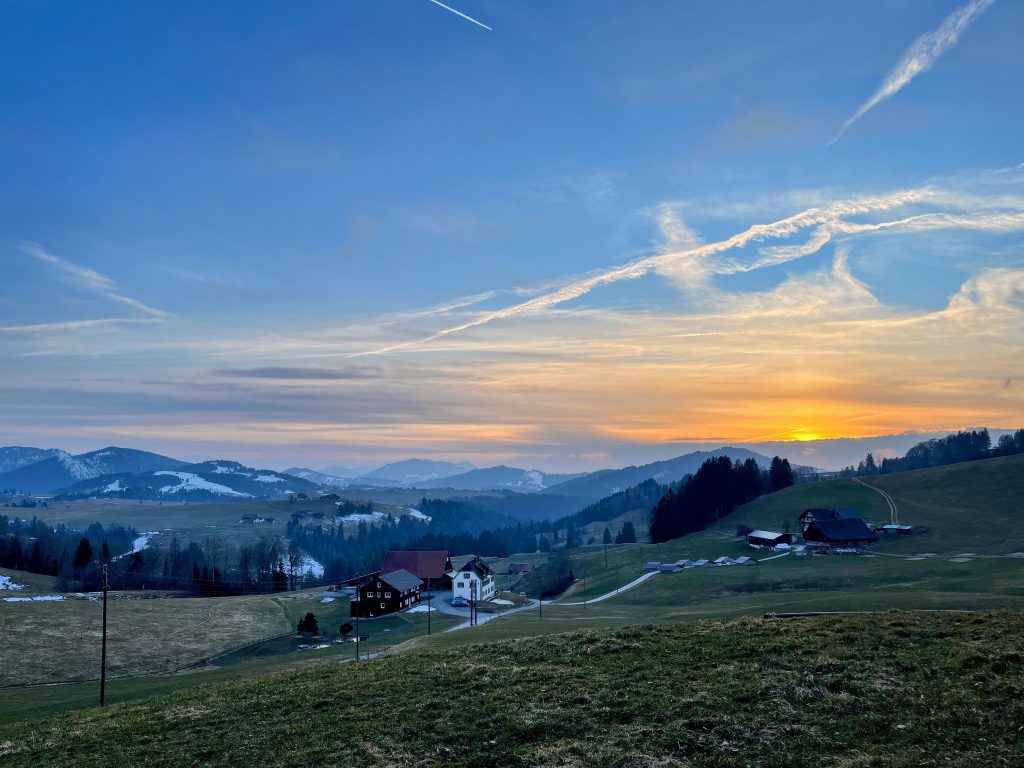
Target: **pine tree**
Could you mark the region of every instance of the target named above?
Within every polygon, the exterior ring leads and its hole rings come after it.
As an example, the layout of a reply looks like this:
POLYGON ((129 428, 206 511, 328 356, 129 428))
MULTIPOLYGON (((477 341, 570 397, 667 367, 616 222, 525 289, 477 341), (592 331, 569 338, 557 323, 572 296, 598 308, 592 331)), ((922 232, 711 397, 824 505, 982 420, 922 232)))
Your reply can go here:
POLYGON ((605 527, 603 535, 603 544, 606 545, 611 544, 613 540, 609 527, 605 527))
POLYGON ((91 544, 87 538, 82 538, 76 550, 73 561, 73 566, 75 570, 80 570, 93 561, 93 552, 91 544))

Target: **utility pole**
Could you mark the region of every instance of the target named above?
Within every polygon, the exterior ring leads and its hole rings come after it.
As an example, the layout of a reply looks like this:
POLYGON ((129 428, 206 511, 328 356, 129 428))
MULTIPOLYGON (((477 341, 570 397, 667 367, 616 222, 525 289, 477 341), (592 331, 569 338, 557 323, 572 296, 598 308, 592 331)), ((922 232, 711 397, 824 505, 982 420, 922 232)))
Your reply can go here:
POLYGON ((433 595, 432 590, 427 592, 428 602, 428 609, 427 613, 428 623, 428 637, 431 633, 431 623, 432 603, 432 599, 433 595))
POLYGON ((470 585, 471 598, 470 605, 470 626, 476 626, 476 607, 477 587, 477 583, 475 580, 471 580, 470 585))
POLYGON ((360 626, 361 604, 361 586, 357 586, 356 601, 356 647, 355 649, 356 653, 355 658, 358 662, 360 655, 360 626))
POLYGON ((103 580, 102 634, 101 653, 100 699, 100 706, 105 706, 105 674, 106 652, 107 618, 107 596, 109 588, 108 577, 108 567, 105 563, 102 568, 103 580))

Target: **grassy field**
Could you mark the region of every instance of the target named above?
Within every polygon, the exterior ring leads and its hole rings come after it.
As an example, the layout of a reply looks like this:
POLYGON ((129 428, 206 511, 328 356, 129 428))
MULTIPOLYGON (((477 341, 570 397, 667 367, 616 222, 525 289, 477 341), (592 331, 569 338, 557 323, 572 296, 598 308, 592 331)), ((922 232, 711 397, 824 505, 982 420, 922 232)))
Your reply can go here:
POLYGON ((56 577, 16 570, 0 568, 0 576, 8 576, 13 583, 18 585, 22 588, 15 590, 0 590, 0 599, 8 597, 23 597, 37 595, 48 595, 53 594, 56 581, 56 577))
POLYGON ((1019 642, 1024 626, 1020 614, 893 614, 788 620, 747 619, 658 627, 633 627, 406 654, 369 662, 270 675, 37 722, 0 725, 0 760, 9 766, 204 765, 339 765, 380 768, 403 766, 605 766, 670 768, 716 766, 1011 766, 1024 762, 1024 670, 1019 642))

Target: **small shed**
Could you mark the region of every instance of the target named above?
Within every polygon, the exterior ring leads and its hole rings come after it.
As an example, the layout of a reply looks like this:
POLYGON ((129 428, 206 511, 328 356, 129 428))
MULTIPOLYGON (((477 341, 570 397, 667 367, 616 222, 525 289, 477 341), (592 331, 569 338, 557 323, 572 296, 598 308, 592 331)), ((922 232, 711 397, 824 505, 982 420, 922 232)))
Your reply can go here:
POLYGON ((697 560, 693 560, 689 562, 688 568, 699 568, 706 567, 710 565, 710 561, 706 559, 699 559, 697 560))
POLYGON ((660 563, 652 561, 644 564, 644 571, 658 571, 660 567, 660 563))
POLYGON ((726 566, 733 565, 734 561, 730 558, 726 556, 721 556, 713 561, 715 565, 722 566, 726 566))
POLYGON ((674 573, 680 570, 679 566, 675 563, 660 563, 658 566, 658 571, 664 573, 674 573))
POLYGON ((681 559, 676 562, 677 567, 684 568, 688 566, 690 562, 688 559, 681 559))
POLYGON ((747 541, 749 545, 757 547, 766 547, 770 548, 778 546, 780 544, 791 544, 791 535, 787 533, 780 533, 758 529, 752 532, 747 535, 747 541))
POLYGON ((755 565, 757 561, 750 557, 745 555, 734 559, 732 564, 739 565, 755 565))

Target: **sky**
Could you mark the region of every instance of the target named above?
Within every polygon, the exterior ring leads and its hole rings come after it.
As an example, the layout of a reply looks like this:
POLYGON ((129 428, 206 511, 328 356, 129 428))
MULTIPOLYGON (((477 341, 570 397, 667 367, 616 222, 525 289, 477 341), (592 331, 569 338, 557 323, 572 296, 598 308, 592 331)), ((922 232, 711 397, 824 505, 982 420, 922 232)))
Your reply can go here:
POLYGON ((838 439, 1024 424, 1024 77, 1024 4, 998 0, 831 3, 455 0, 447 4, 490 30, 429 0, 62 3, 44 0, 0 0, 0 442, 87 451, 114 443, 187 458, 228 458, 269 466, 372 465, 414 456, 572 472, 660 457, 681 446, 799 442, 805 459, 838 439))

